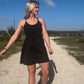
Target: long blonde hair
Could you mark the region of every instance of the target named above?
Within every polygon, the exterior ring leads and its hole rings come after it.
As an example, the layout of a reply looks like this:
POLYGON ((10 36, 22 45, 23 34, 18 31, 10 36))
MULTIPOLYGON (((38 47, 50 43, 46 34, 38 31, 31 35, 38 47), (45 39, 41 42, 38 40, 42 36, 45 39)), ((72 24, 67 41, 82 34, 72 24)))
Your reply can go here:
POLYGON ((39 2, 35 1, 29 1, 26 3, 25 10, 25 14, 24 19, 25 19, 29 18, 30 14, 34 8, 37 3, 39 6, 39 2))

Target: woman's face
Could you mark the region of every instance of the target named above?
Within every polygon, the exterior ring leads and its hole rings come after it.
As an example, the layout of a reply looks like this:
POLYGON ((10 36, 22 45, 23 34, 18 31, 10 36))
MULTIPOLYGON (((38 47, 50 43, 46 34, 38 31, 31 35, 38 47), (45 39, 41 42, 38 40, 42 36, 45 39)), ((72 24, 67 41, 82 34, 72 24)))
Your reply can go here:
POLYGON ((39 6, 40 5, 36 4, 32 12, 34 15, 37 15, 39 11, 39 6))

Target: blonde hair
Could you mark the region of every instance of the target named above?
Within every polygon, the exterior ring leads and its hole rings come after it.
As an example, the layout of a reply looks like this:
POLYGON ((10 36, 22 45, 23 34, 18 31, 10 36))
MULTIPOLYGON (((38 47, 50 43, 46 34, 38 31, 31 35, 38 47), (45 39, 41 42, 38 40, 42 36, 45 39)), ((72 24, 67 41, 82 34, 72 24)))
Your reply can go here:
POLYGON ((37 3, 39 6, 39 2, 35 1, 29 1, 26 3, 25 10, 25 14, 24 19, 25 19, 29 18, 30 14, 34 8, 37 3))

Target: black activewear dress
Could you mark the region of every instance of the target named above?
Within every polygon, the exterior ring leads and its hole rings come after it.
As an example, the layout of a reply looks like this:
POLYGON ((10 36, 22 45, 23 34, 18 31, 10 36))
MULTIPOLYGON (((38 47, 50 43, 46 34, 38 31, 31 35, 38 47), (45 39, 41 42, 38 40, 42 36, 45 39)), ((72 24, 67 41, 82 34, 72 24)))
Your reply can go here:
POLYGON ((45 45, 44 46, 44 41, 42 35, 42 25, 38 19, 38 22, 36 24, 32 25, 28 24, 28 22, 26 22, 23 29, 24 29, 25 36, 26 36, 23 44, 22 49, 20 60, 20 64, 22 64, 22 63, 26 65, 32 65, 38 63, 42 63, 50 61, 49 60, 45 45))

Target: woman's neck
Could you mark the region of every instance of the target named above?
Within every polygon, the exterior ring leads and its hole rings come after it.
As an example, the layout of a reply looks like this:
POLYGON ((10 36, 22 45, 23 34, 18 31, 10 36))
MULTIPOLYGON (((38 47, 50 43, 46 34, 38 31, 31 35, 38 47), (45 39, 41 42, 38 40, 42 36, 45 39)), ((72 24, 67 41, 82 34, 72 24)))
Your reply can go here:
POLYGON ((31 14, 30 15, 29 19, 34 20, 36 18, 35 15, 31 14))

